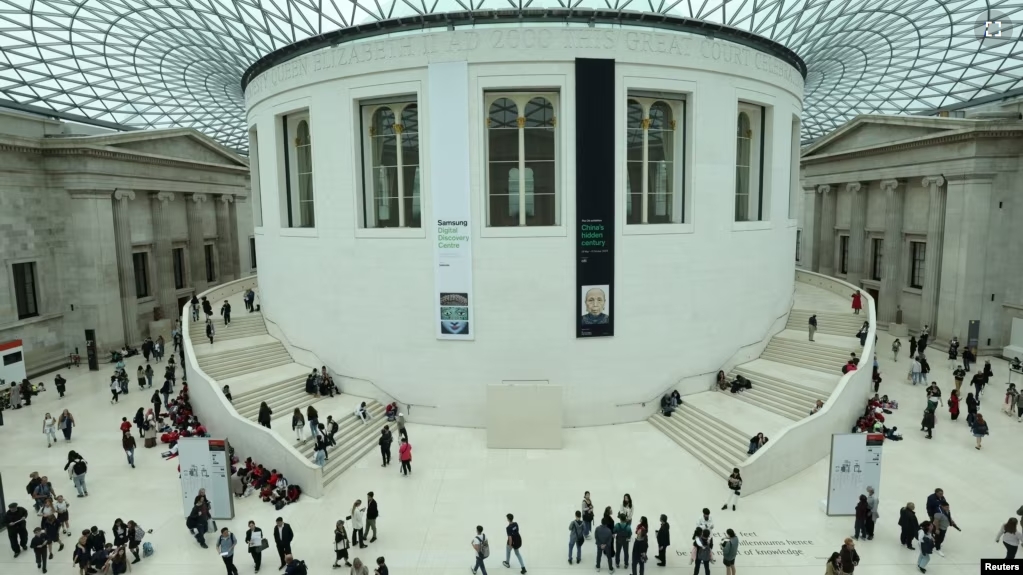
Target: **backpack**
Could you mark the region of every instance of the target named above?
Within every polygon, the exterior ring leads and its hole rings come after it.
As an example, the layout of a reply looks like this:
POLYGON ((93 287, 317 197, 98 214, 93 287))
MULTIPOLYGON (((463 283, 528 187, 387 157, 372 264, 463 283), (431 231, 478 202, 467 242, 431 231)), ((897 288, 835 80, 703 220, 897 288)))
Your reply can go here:
POLYGON ((294 569, 289 569, 293 575, 307 575, 308 571, 305 562, 302 560, 297 560, 294 562, 298 565, 295 565, 294 569))
POLYGON ((484 559, 488 558, 490 554, 489 542, 484 534, 479 534, 476 539, 480 541, 480 545, 479 556, 484 559))
POLYGON ((148 557, 152 556, 154 551, 151 542, 144 542, 142 548, 143 546, 143 557, 148 557))
POLYGON ((521 548, 522 544, 522 539, 517 526, 519 525, 515 524, 515 529, 511 535, 512 547, 513 549, 517 549, 521 548))
POLYGON ((930 555, 932 552, 935 546, 933 538, 928 537, 924 537, 920 543, 920 549, 922 555, 930 555))
POLYGON ((622 523, 615 524, 614 533, 617 542, 622 543, 626 541, 630 538, 631 534, 631 529, 628 524, 622 523))
POLYGON ((75 462, 73 466, 73 470, 76 475, 81 475, 87 473, 87 465, 85 461, 80 459, 75 462))

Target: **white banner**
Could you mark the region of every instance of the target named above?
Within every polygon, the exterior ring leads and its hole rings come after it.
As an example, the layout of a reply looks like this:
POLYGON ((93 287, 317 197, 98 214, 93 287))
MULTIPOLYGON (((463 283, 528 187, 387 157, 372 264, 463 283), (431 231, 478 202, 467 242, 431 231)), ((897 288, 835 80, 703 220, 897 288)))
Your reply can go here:
POLYGON ((430 191, 434 217, 432 222, 435 259, 435 330, 437 339, 472 340, 475 334, 472 310, 472 279, 471 220, 469 162, 468 71, 467 61, 431 63, 428 68, 428 86, 430 165, 430 191))
POLYGON ((831 451, 827 505, 827 515, 855 515, 855 508, 861 494, 866 494, 866 487, 873 487, 876 496, 880 497, 880 478, 881 452, 884 439, 882 434, 849 433, 847 434, 833 434, 831 451))
POLYGON ((205 438, 181 438, 177 444, 183 507, 186 518, 190 513, 200 489, 204 489, 207 499, 211 505, 211 516, 215 519, 232 519, 234 515, 233 501, 230 485, 230 467, 229 448, 226 440, 217 440, 205 438))

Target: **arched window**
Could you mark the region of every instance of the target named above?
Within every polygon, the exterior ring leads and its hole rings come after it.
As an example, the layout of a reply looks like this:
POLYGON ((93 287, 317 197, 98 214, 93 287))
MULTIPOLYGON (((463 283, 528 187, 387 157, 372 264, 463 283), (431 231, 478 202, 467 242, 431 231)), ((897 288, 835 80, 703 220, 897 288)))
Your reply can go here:
POLYGON ((752 130, 749 115, 744 111, 740 111, 737 119, 736 148, 735 204, 735 221, 749 221, 751 165, 752 130))
POLYGON ((676 139, 685 129, 676 130, 676 117, 684 119, 685 100, 680 95, 678 100, 636 96, 627 100, 626 113, 626 222, 630 224, 671 223, 682 223, 682 188, 676 181, 676 139))
POLYGON ((488 226, 549 226, 558 224, 557 169, 556 163, 557 147, 555 95, 510 94, 506 95, 488 95, 487 134, 488 226))
POLYGON ((396 102, 363 106, 364 122, 368 123, 368 142, 364 141, 367 163, 363 201, 365 212, 365 227, 421 227, 421 211, 419 181, 419 136, 418 107, 415 102, 396 102))
POLYGON ((303 119, 296 126, 295 148, 296 156, 296 172, 298 187, 298 199, 299 227, 314 227, 315 223, 311 142, 310 131, 308 121, 303 119))

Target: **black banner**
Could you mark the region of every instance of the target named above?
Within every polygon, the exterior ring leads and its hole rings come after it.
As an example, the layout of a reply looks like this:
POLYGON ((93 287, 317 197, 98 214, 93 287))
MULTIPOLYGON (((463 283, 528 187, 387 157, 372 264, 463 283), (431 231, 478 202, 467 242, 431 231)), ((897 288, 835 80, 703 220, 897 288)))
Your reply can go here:
POLYGON ((576 104, 576 171, 577 305, 575 311, 578 337, 614 336, 614 239, 615 195, 615 61, 610 59, 575 59, 576 104))

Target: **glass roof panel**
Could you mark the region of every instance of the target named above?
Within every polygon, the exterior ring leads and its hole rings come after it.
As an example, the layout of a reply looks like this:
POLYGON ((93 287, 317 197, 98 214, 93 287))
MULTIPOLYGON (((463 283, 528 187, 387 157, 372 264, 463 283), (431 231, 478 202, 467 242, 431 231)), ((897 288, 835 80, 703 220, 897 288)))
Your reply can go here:
POLYGON ((0 106, 11 102, 138 128, 192 126, 244 153, 248 142, 240 78, 247 67, 267 53, 313 36, 375 21, 433 13, 570 7, 614 11, 625 10, 699 19, 752 32, 784 45, 799 54, 809 68, 804 97, 803 141, 817 139, 858 113, 912 113, 1023 88, 1023 0, 471 0, 77 0, 0 0, 0 106), (999 42, 981 41, 977 33, 984 20, 1018 21, 999 42))

